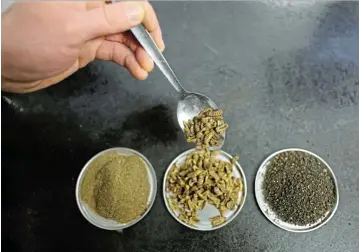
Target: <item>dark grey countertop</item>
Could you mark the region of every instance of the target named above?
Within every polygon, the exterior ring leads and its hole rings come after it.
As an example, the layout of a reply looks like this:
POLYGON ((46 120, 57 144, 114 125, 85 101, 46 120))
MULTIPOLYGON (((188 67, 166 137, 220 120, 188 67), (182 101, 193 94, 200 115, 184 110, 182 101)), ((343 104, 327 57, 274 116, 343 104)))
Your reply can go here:
POLYGON ((225 116, 230 126, 224 148, 227 152, 240 155, 240 162, 245 171, 249 187, 247 201, 242 211, 235 220, 224 228, 211 232, 192 231, 175 221, 165 209, 160 189, 153 208, 144 220, 120 234, 99 229, 86 222, 77 209, 74 194, 76 179, 84 163, 95 153, 108 147, 123 146, 139 150, 151 161, 156 171, 160 188, 166 167, 178 154, 189 148, 175 120, 176 92, 156 69, 145 82, 136 81, 124 70, 112 63, 95 62, 57 86, 27 95, 14 95, 2 93, 2 245, 10 251, 263 251, 358 251, 359 247, 359 154, 359 2, 287 3, 290 1, 268 1, 268 4, 251 2, 155 2, 167 46, 165 54, 186 88, 207 94, 225 110, 225 116), (308 149, 322 156, 332 167, 339 181, 340 201, 338 211, 327 225, 311 233, 299 234, 284 231, 271 224, 261 213, 256 204, 253 191, 255 175, 259 165, 271 152, 288 147, 298 147, 308 149))

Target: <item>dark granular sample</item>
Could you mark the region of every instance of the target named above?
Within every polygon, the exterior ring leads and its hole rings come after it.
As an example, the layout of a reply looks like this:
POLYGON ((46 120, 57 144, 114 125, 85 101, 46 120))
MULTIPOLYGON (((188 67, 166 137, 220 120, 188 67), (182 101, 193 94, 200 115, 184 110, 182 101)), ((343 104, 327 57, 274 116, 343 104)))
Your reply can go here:
POLYGON ((271 208, 278 216, 281 220, 298 225, 304 225, 314 223, 324 216, 334 206, 336 199, 336 194, 334 182, 329 171, 321 161, 315 157, 307 153, 298 151, 289 151, 278 154, 270 162, 266 171, 264 180, 263 189, 265 199, 271 208))

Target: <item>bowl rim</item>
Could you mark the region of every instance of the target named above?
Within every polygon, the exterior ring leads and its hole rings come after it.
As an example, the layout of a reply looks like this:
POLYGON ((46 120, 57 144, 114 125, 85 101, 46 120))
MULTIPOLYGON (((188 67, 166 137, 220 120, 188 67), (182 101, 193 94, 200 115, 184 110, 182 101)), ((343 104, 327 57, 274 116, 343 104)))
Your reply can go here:
POLYGON ((129 227, 137 223, 141 220, 148 214, 154 203, 156 198, 157 190, 157 179, 155 171, 152 165, 149 161, 144 155, 137 151, 129 148, 123 147, 113 147, 104 150, 96 154, 89 159, 83 167, 77 179, 75 190, 76 199, 77 205, 81 213, 85 219, 93 225, 99 228, 107 230, 121 230, 129 227), (110 152, 115 152, 113 151, 123 152, 133 154, 138 156, 142 159, 145 164, 148 174, 149 180, 153 182, 149 184, 152 188, 151 192, 149 196, 149 202, 146 210, 140 217, 133 220, 125 224, 114 225, 110 227, 102 224, 98 222, 94 221, 94 219, 89 217, 87 213, 84 210, 84 205, 81 200, 80 191, 81 184, 85 174, 90 164, 96 159, 105 153, 110 152))

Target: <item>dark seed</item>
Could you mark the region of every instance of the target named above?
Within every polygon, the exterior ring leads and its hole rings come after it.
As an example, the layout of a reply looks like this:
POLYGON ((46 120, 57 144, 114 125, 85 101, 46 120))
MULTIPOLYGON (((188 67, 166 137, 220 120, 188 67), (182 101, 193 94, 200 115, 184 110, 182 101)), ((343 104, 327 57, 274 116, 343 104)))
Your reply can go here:
POLYGON ((269 164, 265 176, 263 188, 265 199, 268 203, 273 211, 284 221, 299 225, 304 225, 314 223, 324 216, 334 205, 336 198, 334 183, 327 168, 320 160, 315 157, 303 152, 294 151, 291 151, 278 154, 269 164))

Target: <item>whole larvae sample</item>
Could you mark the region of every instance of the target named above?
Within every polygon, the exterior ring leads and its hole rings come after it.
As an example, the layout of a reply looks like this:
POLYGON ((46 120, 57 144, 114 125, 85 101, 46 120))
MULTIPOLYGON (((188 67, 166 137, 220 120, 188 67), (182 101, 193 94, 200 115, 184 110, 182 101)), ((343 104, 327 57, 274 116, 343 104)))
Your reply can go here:
POLYGON ((167 191, 171 193, 169 200, 170 207, 175 211, 179 213, 179 218, 184 222, 190 225, 195 225, 199 222, 198 215, 198 211, 204 208, 206 203, 213 204, 219 211, 221 215, 209 218, 213 226, 218 226, 226 221, 225 212, 228 210, 234 210, 239 203, 239 194, 243 189, 243 184, 241 178, 235 178, 232 173, 234 164, 238 160, 237 156, 233 157, 231 162, 215 159, 220 151, 210 151, 206 149, 199 151, 194 151, 189 154, 182 165, 175 164, 171 169, 166 182, 167 191))
POLYGON ((223 137, 224 133, 228 127, 228 124, 224 122, 223 117, 223 110, 215 110, 208 108, 203 110, 195 117, 191 120, 184 122, 184 130, 187 142, 191 142, 196 143, 196 149, 202 149, 207 147, 211 147, 218 146, 223 141, 223 137))

